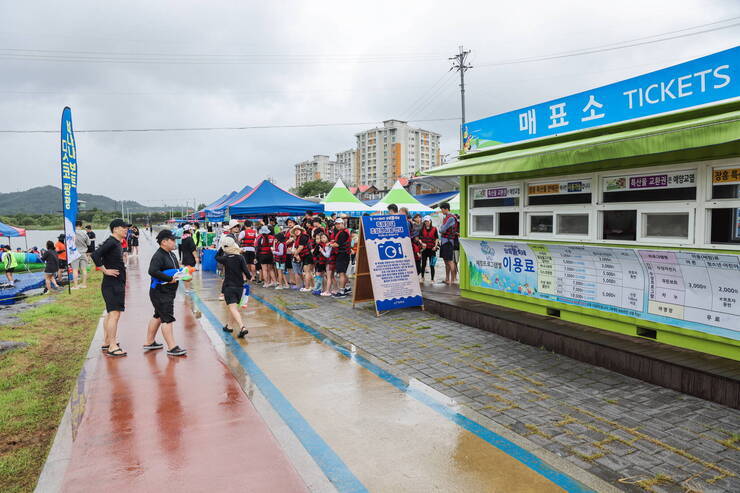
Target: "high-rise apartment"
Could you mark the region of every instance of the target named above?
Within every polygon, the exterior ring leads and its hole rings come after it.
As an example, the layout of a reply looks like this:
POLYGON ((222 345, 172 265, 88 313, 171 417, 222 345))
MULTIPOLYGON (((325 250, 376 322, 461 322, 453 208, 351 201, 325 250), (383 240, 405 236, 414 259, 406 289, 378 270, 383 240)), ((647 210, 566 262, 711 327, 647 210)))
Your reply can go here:
POLYGON ((341 179, 346 186, 352 186, 357 185, 356 172, 356 149, 351 149, 344 151, 336 153, 336 161, 335 170, 336 178, 341 179))
POLYGON ((336 181, 337 177, 335 170, 335 162, 330 160, 328 155, 316 155, 311 159, 295 164, 295 188, 299 187, 305 183, 316 180, 323 180, 332 182, 336 181))
POLYGON ((383 122, 383 127, 368 130, 356 134, 357 143, 356 162, 356 176, 357 184, 372 185, 382 190, 390 189, 399 177, 411 177, 417 172, 427 170, 441 163, 439 143, 440 135, 430 131, 412 127, 402 120, 388 120, 383 122))

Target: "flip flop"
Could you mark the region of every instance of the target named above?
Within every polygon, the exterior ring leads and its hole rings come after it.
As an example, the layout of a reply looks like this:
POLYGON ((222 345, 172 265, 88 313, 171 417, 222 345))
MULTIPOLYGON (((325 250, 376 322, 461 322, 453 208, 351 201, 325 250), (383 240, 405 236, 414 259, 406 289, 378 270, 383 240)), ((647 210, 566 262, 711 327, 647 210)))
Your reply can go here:
POLYGON ((108 356, 113 357, 120 357, 127 356, 127 353, 120 347, 113 351, 108 350, 104 353, 108 356))

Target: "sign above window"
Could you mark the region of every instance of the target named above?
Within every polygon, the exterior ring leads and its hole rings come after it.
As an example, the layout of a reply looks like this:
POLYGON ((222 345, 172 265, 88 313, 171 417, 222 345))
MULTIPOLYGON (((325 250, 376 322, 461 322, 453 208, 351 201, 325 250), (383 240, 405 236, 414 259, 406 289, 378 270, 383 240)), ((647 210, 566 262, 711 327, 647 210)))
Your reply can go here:
POLYGON ((512 186, 508 187, 477 188, 473 189, 473 200, 483 199, 510 198, 519 197, 521 192, 520 186, 512 186))
POLYGON ((639 190, 696 187, 696 174, 695 170, 689 170, 687 171, 681 171, 647 175, 628 175, 607 177, 603 178, 603 188, 604 192, 634 191, 639 190))
POLYGON ((740 168, 716 168, 712 170, 712 176, 713 184, 724 185, 733 185, 740 184, 740 168))
POLYGON ((465 150, 470 151, 507 143, 513 143, 602 126, 737 98, 740 96, 740 83, 738 79, 738 64, 740 60, 740 46, 643 75, 565 97, 467 123, 463 128, 465 150))
POLYGON ((527 187, 528 195, 554 195, 580 193, 591 193, 591 179, 585 180, 575 180, 554 182, 550 183, 528 184, 527 187))

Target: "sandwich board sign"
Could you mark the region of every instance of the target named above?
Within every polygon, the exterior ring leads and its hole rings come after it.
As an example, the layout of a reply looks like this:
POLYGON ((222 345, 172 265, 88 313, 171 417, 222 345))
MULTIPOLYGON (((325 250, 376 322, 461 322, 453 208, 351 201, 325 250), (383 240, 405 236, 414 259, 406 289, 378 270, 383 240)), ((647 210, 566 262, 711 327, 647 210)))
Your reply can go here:
POLYGON ((420 306, 423 310, 423 299, 416 269, 406 216, 397 214, 362 216, 357 259, 357 264, 353 292, 353 305, 358 302, 373 300, 377 315, 393 309, 420 306))

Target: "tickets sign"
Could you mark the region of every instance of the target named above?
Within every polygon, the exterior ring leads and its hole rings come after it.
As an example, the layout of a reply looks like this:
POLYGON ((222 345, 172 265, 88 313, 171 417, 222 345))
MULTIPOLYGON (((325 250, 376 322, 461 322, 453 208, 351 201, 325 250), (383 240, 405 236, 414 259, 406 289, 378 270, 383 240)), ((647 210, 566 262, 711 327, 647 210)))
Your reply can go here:
POLYGON ((740 256, 736 255, 676 251, 649 250, 575 245, 496 242, 460 239, 469 262, 471 287, 487 289, 585 307, 611 313, 615 313, 740 340, 740 256))

